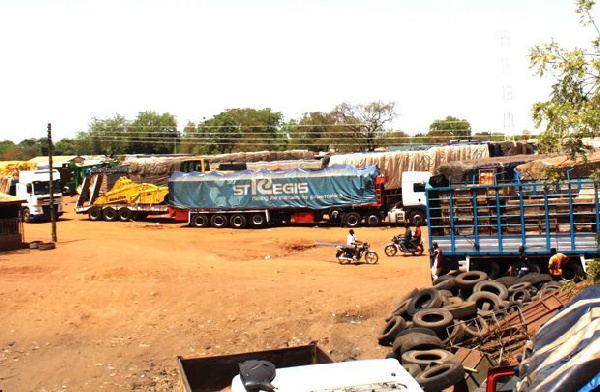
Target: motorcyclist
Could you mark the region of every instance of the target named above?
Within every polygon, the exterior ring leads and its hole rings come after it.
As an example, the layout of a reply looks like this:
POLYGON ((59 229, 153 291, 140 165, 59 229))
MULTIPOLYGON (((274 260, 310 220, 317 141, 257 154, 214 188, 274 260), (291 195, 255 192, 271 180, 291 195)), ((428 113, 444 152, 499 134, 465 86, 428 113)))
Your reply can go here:
POLYGON ((356 237, 353 229, 350 229, 346 240, 346 248, 353 251, 355 260, 356 259, 358 259, 358 242, 356 239, 356 237))
POLYGON ((411 240, 412 244, 411 244, 414 249, 417 249, 421 241, 421 229, 420 224, 417 223, 416 226, 414 233, 411 240))
POLYGON ((404 242, 403 240, 402 246, 405 251, 406 251, 410 248, 410 244, 412 240, 413 237, 409 222, 408 221, 405 225, 404 242))

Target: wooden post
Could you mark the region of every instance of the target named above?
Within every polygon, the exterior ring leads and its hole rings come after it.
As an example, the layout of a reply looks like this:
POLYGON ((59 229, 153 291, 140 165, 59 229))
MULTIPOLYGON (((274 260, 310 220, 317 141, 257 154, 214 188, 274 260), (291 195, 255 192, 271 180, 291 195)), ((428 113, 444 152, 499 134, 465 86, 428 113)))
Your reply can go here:
POLYGON ((55 244, 57 242, 56 223, 56 212, 54 204, 54 189, 53 166, 53 147, 51 131, 51 123, 47 123, 48 141, 48 145, 49 169, 50 173, 49 177, 50 183, 49 182, 50 202, 50 215, 52 231, 52 240, 55 244))

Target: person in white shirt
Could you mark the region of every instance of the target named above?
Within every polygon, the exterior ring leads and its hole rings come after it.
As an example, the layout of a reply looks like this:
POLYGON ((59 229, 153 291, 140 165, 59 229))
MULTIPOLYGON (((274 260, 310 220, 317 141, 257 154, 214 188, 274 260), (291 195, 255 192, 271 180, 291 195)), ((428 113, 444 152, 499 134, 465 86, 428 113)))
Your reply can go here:
POLYGON ((357 245, 357 241, 353 229, 350 229, 346 240, 346 248, 354 250, 355 256, 357 258, 358 258, 357 245))

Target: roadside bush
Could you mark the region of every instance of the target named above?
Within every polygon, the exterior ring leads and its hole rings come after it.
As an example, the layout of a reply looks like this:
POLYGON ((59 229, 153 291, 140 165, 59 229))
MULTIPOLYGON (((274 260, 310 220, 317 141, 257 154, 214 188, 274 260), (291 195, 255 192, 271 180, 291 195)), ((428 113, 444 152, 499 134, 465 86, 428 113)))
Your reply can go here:
POLYGON ((598 260, 594 260, 588 264, 586 274, 587 272, 587 278, 595 285, 600 283, 600 261, 598 260))

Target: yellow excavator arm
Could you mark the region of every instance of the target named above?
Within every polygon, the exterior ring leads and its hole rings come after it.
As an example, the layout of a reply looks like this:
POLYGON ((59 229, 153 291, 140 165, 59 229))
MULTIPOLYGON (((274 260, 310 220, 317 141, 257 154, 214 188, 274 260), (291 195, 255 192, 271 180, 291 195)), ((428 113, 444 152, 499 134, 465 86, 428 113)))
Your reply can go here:
POLYGON ((168 186, 158 186, 147 183, 135 183, 123 175, 116 182, 112 189, 102 196, 98 196, 92 205, 119 204, 160 204, 165 203, 168 193, 168 186))

